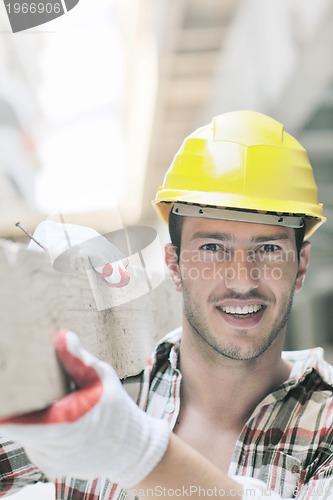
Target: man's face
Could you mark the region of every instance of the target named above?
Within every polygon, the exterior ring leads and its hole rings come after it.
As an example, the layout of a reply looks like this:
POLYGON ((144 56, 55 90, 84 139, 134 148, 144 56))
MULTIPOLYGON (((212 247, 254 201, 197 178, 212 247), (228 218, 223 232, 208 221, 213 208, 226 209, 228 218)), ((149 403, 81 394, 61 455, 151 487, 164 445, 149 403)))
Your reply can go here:
POLYGON ((183 292, 184 320, 184 328, 197 337, 210 349, 229 358, 236 359, 254 359, 264 353, 273 342, 284 335, 286 324, 291 308, 294 292, 301 288, 309 258, 310 244, 304 243, 299 260, 296 251, 294 229, 251 223, 233 222, 209 219, 185 218, 182 230, 181 245, 179 263, 175 262, 171 245, 167 250, 167 262, 175 281, 177 289, 183 292))

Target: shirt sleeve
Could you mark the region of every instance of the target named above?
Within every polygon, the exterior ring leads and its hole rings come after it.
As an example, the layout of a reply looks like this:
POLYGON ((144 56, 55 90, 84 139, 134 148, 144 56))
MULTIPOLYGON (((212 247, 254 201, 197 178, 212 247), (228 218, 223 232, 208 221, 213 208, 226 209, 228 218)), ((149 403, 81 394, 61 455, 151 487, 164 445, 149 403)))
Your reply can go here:
POLYGON ((13 493, 26 485, 30 485, 40 481, 43 482, 47 482, 47 479, 41 471, 34 465, 30 461, 22 447, 17 443, 11 441, 0 435, 0 498, 13 493))

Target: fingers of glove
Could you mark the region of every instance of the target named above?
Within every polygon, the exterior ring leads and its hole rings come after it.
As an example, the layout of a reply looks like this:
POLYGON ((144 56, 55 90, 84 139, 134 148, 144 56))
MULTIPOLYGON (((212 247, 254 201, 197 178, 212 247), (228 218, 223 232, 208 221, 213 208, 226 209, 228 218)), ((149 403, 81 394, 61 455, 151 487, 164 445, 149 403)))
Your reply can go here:
MULTIPOLYGON (((4 424, 14 424, 16 427, 25 426, 35 426, 41 424, 57 424, 72 423, 77 421, 99 404, 103 394, 103 386, 101 382, 95 384, 87 388, 81 389, 70 394, 60 399, 45 410, 30 413, 23 415, 8 418, 0 420, 0 425, 6 434, 6 425, 3 427, 4 424)), ((19 439, 21 435, 13 435, 14 439, 19 439)))
POLYGON ((83 347, 77 335, 74 333, 66 329, 61 329, 56 333, 54 342, 57 355, 59 360, 67 374, 73 379, 78 388, 87 387, 94 384, 99 381, 111 377, 116 377, 118 379, 112 367, 98 359, 85 349, 83 347))
POLYGON ((97 405, 101 399, 104 391, 104 380, 114 378, 116 382, 120 383, 111 366, 107 365, 96 358, 83 348, 77 336, 72 332, 63 329, 58 331, 55 338, 55 345, 58 357, 65 370, 78 386, 78 390, 60 399, 45 410, 31 413, 24 415, 2 420, 1 423, 29 424, 34 425, 43 423, 45 424, 56 423, 75 422, 97 405))
POLYGON ((1 423, 10 423, 20 425, 53 424, 56 423, 75 422, 97 405, 101 398, 104 390, 102 375, 103 370, 99 366, 99 372, 95 369, 98 364, 103 365, 100 361, 95 358, 89 353, 83 349, 76 335, 66 330, 61 330, 56 333, 55 344, 58 357, 65 370, 73 379, 78 387, 78 390, 60 399, 48 408, 44 410, 2 420, 1 423))
MULTIPOLYGON (((87 397, 87 401, 97 401, 102 393, 107 394, 114 400, 119 396, 119 392, 126 394, 124 390, 117 374, 111 365, 104 362, 94 356, 82 346, 76 334, 63 328, 57 332, 55 339, 55 345, 57 356, 65 371, 74 381, 79 390, 77 393, 83 394, 82 401, 78 400, 81 406, 87 397)), ((74 397, 75 393, 66 397, 74 397)), ((92 404, 87 404, 91 408, 92 404)))

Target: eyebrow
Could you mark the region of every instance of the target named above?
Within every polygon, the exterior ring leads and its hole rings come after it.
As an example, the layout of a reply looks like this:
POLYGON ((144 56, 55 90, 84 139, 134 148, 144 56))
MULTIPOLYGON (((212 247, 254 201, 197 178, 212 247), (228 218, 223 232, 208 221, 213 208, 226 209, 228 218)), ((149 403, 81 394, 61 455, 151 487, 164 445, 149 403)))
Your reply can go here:
POLYGON ((231 234, 227 233, 214 232, 204 231, 198 231, 192 235, 191 240, 200 239, 214 239, 222 241, 234 241, 234 237, 231 234))
MULTIPOLYGON (((235 242, 235 239, 233 235, 229 233, 225 233, 204 231, 198 231, 192 235, 191 240, 200 239, 214 239, 220 241, 235 242)), ((283 233, 278 233, 276 234, 266 235, 260 236, 256 236, 250 239, 250 243, 261 243, 269 241, 290 240, 289 234, 283 233)))
POLYGON ((252 240, 249 241, 256 243, 260 243, 270 241, 286 240, 290 240, 290 238, 288 234, 284 233, 282 234, 277 234, 261 236, 255 237, 250 239, 252 240))

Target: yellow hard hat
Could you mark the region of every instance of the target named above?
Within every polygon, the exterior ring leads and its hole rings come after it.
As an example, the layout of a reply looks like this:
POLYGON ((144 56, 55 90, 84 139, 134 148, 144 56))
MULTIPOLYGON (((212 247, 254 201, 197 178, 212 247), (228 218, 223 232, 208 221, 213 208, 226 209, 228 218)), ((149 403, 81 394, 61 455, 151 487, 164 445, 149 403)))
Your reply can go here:
POLYGON ((294 227, 306 224, 305 236, 309 237, 326 219, 323 214, 323 207, 317 197, 317 187, 310 162, 303 146, 293 137, 285 131, 283 125, 270 117, 260 113, 246 110, 225 113, 215 117, 211 123, 198 129, 185 139, 167 172, 153 202, 158 214, 163 221, 167 222, 172 206, 176 213, 225 219, 240 220, 255 222, 274 223, 294 227), (265 222, 263 214, 276 217, 265 222), (296 221, 297 216, 301 224, 296 221))

